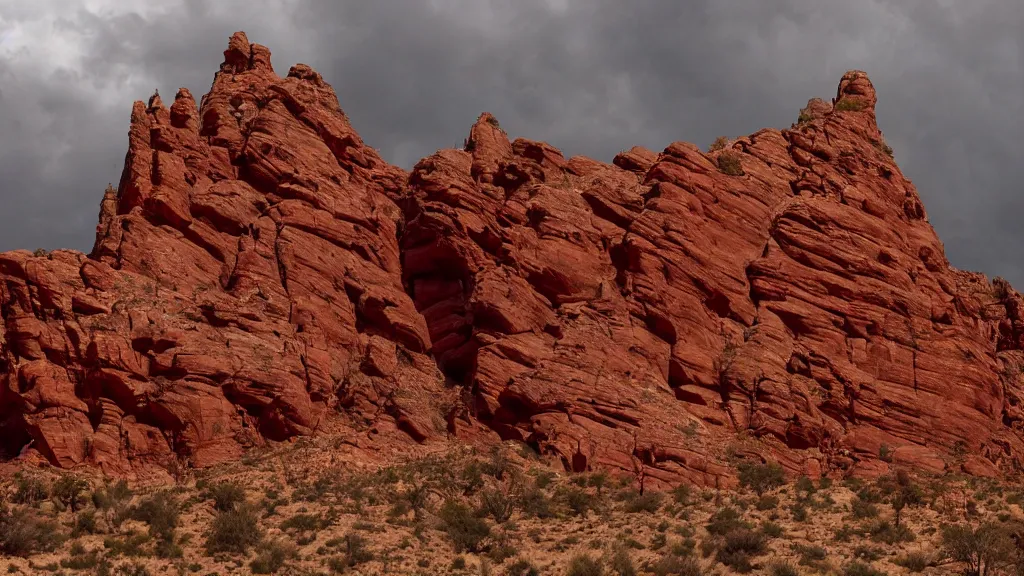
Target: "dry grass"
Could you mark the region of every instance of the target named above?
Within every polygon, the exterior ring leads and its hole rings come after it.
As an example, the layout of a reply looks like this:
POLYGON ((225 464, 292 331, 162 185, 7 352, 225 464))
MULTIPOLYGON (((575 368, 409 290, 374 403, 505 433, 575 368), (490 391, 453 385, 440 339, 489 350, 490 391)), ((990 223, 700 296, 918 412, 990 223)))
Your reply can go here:
POLYGON ((1017 559, 1001 535, 1022 523, 1022 491, 1012 486, 968 478, 895 477, 871 482, 784 481, 775 466, 743 467, 744 488, 735 493, 683 487, 668 493, 638 492, 632 482, 600 474, 571 475, 508 446, 496 452, 452 451, 380 468, 358 468, 346 463, 324 464, 331 445, 301 444, 258 454, 171 487, 135 489, 40 471, 3 481, 0 496, 0 574, 103 574, 120 575, 201 574, 454 574, 611 576, 745 573, 774 575, 941 574, 963 572, 973 546, 991 546, 1007 567, 1017 559))

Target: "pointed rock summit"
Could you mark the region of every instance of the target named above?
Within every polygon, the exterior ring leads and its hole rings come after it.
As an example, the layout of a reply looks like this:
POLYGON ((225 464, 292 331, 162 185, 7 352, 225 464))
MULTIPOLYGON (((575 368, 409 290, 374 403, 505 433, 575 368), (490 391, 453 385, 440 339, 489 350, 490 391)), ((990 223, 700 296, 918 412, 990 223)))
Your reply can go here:
POLYGON ((736 460, 778 460, 791 474, 874 476, 897 466, 995 476, 1020 471, 1024 447, 1021 375, 1024 371, 1024 300, 1004 282, 950 268, 914 187, 900 172, 874 121, 875 91, 864 72, 844 74, 833 102, 811 99, 790 130, 768 129, 715 146, 710 153, 678 141, 659 153, 634 146, 607 162, 565 155, 546 143, 510 138, 491 114, 481 114, 460 150, 440 150, 406 172, 385 162, 352 128, 331 87, 312 68, 298 63, 282 79, 270 65, 270 50, 233 34, 211 89, 198 104, 186 88, 178 91, 169 109, 155 97, 133 105, 124 173, 102 198, 96 243, 89 256, 64 249, 40 256, 21 251, 0 253, 0 456, 70 468, 87 465, 115 475, 155 481, 184 466, 202 467, 236 458, 248 447, 316 433, 334 433, 368 459, 385 459, 443 443, 521 441, 575 471, 603 469, 659 486, 687 482, 724 488, 736 482, 736 460))

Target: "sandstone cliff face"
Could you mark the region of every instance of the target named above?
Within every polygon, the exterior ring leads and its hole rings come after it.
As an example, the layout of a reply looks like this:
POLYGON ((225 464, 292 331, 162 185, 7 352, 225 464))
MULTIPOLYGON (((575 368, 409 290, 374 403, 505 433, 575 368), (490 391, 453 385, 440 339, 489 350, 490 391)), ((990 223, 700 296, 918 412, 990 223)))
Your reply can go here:
POLYGON ((1018 470, 1024 446, 1020 409, 1024 302, 1006 283, 951 269, 912 184, 901 175, 874 121, 875 89, 862 72, 844 75, 833 103, 813 99, 790 130, 763 130, 707 153, 677 142, 659 154, 637 147, 607 163, 564 155, 545 143, 509 139, 491 115, 481 115, 461 150, 443 150, 421 161, 410 174, 388 164, 353 131, 331 88, 309 66, 296 65, 281 79, 271 67, 269 50, 234 34, 211 91, 198 105, 184 88, 168 109, 158 98, 134 106, 122 181, 103 198, 93 254, 58 251, 42 257, 22 251, 0 254, 0 447, 8 456, 37 454, 58 467, 97 466, 110 474, 149 475, 183 465, 204 466, 236 457, 249 445, 323 431, 340 432, 367 450, 400 450, 432 442, 519 439, 577 470, 606 468, 634 475, 649 483, 733 484, 732 456, 777 459, 793 472, 878 474, 899 463, 930 471, 959 468, 978 475, 1018 470))

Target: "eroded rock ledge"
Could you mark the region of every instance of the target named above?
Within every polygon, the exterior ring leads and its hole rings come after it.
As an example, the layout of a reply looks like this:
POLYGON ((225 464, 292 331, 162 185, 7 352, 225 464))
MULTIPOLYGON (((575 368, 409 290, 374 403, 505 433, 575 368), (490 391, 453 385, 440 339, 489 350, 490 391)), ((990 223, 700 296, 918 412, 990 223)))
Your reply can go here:
POLYGON ((950 268, 914 187, 900 172, 875 122, 875 91, 863 72, 846 73, 832 102, 813 99, 790 130, 763 130, 708 151, 676 142, 659 154, 639 147, 620 153, 611 164, 564 155, 545 143, 509 138, 490 114, 481 115, 461 150, 441 150, 407 172, 388 164, 354 132, 329 85, 310 67, 296 64, 283 79, 271 67, 269 50, 235 33, 213 85, 200 104, 183 88, 168 108, 158 97, 134 105, 123 178, 103 198, 93 252, 0 253, 0 450, 9 457, 41 458, 58 467, 95 466, 110 474, 153 477, 179 466, 206 466, 236 457, 249 445, 324 431, 339 432, 361 447, 383 454, 434 442, 518 439, 559 458, 571 469, 611 468, 657 483, 690 482, 723 487, 735 482, 730 456, 777 459, 793 472, 880 474, 896 463, 934 472, 957 468, 976 475, 1015 471, 1021 467, 1022 298, 1004 282, 950 268))

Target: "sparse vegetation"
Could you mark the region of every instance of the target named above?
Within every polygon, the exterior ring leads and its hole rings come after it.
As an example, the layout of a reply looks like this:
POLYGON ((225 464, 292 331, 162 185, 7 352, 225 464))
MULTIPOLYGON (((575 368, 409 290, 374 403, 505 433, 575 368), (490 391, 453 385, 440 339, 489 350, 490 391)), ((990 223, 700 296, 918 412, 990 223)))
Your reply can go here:
POLYGON ((712 143, 709 147, 709 152, 713 152, 717 151, 722 150, 726 147, 729 141, 728 137, 722 136, 718 136, 712 143))
POLYGON ((603 576, 604 569, 600 561, 586 554, 578 554, 571 559, 568 568, 566 572, 567 576, 603 576))
POLYGON ((218 511, 229 511, 246 500, 246 496, 244 488, 235 482, 222 482, 211 487, 205 495, 214 501, 214 508, 218 511))
POLYGON ((262 539, 262 531, 259 526, 259 520, 255 508, 249 505, 240 505, 230 510, 221 512, 214 517, 206 543, 207 553, 214 554, 218 553, 243 554, 262 539))
POLYGON ((490 528, 484 520, 474 515, 470 508, 457 500, 448 500, 442 507, 439 513, 439 517, 448 536, 455 548, 459 552, 470 551, 475 552, 479 551, 484 540, 490 536, 490 528))
POLYGON ((1014 563, 1019 563, 1017 548, 1009 533, 1004 527, 991 522, 987 522, 976 526, 960 524, 945 527, 942 531, 942 546, 945 553, 952 559, 964 564, 966 574, 984 576, 993 573, 1014 563))
POLYGON ((782 486, 785 481, 785 477, 782 467, 776 463, 772 462, 762 464, 756 463, 743 462, 738 467, 739 475, 739 479, 741 486, 751 489, 760 496, 766 492, 782 486))
POLYGON ((867 107, 866 103, 860 100, 848 98, 841 98, 835 105, 835 110, 840 112, 853 111, 862 111, 867 107))
POLYGON ((655 513, 661 506, 664 496, 661 492, 647 492, 642 494, 637 492, 629 495, 625 502, 625 510, 630 513, 655 513))
POLYGON ((928 555, 919 551, 909 552, 898 557, 895 561, 896 564, 905 568, 911 572, 918 573, 923 571, 929 565, 930 561, 928 555))
POLYGON ((725 174, 733 176, 739 176, 744 175, 744 171, 742 167, 741 158, 739 153, 729 150, 725 150, 718 155, 717 162, 719 170, 725 174))
POLYGON ((72 475, 65 473, 54 484, 52 490, 52 497, 63 506, 70 508, 71 512, 77 512, 81 506, 85 503, 85 495, 88 491, 89 487, 88 483, 72 475))
POLYGON ((292 543, 282 540, 273 540, 262 544, 256 557, 250 564, 250 568, 254 574, 272 574, 278 572, 284 565, 295 553, 295 547, 292 543))
POLYGON ((65 540, 65 536, 56 522, 28 509, 23 508, 10 510, 0 504, 0 554, 14 556, 26 556, 35 553, 52 551, 65 540))
POLYGON ((0 487, 0 554, 30 562, 36 572, 59 571, 107 574, 143 569, 152 573, 207 574, 242 571, 256 574, 387 573, 531 576, 550 572, 615 576, 753 573, 780 576, 904 574, 942 570, 989 576, 1015 572, 1021 561, 1012 538, 1024 525, 1019 507, 1024 489, 990 480, 916 477, 901 470, 874 480, 846 479, 842 484, 802 477, 787 481, 777 463, 752 463, 737 454, 740 491, 675 486, 664 492, 639 484, 634 476, 599 473, 561 474, 545 466, 536 455, 509 450, 435 454, 376 469, 353 469, 346 465, 303 468, 312 451, 300 445, 273 459, 252 458, 170 489, 145 488, 136 496, 124 483, 100 485, 91 491, 71 478, 42 471, 18 476, 0 487), (260 495, 258 504, 245 495, 260 495))

